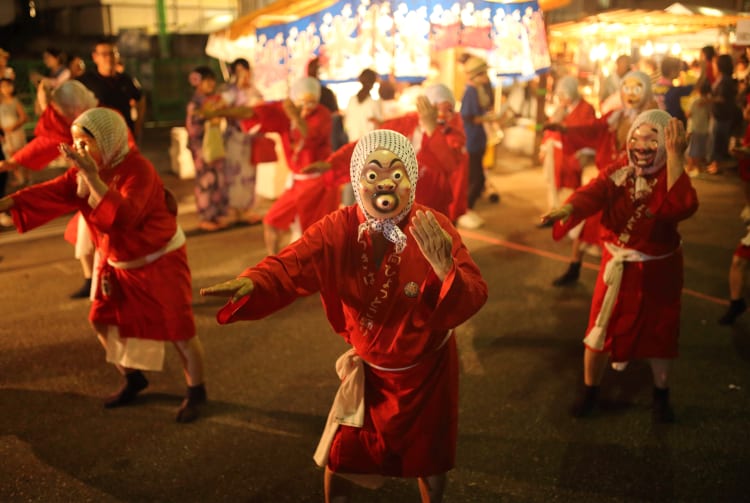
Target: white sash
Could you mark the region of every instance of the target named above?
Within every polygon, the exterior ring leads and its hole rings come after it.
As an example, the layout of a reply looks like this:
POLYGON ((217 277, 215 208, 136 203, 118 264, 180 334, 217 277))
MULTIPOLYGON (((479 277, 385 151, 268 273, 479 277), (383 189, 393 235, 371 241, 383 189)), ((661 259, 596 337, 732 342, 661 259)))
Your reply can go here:
POLYGON ((674 251, 658 256, 653 256, 631 249, 618 247, 610 243, 604 244, 612 256, 605 266, 603 276, 604 282, 607 286, 602 305, 596 319, 595 324, 583 340, 585 344, 593 349, 599 350, 603 348, 606 336, 606 329, 620 289, 625 262, 642 262, 667 258, 675 253, 674 251))
POLYGON ((107 261, 109 265, 118 269, 132 269, 142 267, 155 261, 162 256, 181 247, 185 243, 186 239, 185 234, 179 225, 176 232, 167 244, 162 248, 154 252, 143 257, 128 261, 115 261, 108 259, 107 261))
MULTIPOLYGON (((364 398, 365 378, 364 363, 381 371, 397 372, 406 370, 416 367, 420 362, 402 368, 386 368, 365 362, 356 354, 356 350, 352 347, 338 358, 336 362, 336 370, 341 382, 336 394, 322 435, 313 457, 318 466, 326 467, 331 445, 339 424, 356 427, 362 427, 364 420, 364 413, 365 405, 364 398)), ((366 474, 352 481, 367 487, 378 487, 382 481, 382 476, 366 474)), ((441 349, 455 332, 450 329, 442 342, 434 351, 441 349)), ((339 474, 346 477, 346 474, 339 474)))

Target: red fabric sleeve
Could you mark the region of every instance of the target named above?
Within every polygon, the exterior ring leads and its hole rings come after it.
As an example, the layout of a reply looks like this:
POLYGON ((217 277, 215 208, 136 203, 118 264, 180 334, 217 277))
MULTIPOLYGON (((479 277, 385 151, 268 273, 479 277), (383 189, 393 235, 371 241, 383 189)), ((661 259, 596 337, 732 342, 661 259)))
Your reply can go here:
POLYGON ((468 250, 462 241, 458 232, 445 215, 435 214, 442 228, 450 234, 453 242, 452 254, 453 258, 453 267, 441 285, 434 311, 429 318, 431 326, 441 329, 449 329, 459 326, 476 313, 484 304, 488 296, 488 289, 478 267, 471 258, 468 250))
POLYGON ((85 200, 77 197, 76 192, 76 177, 77 169, 73 168, 68 170, 63 174, 51 180, 25 188, 11 195, 14 201, 14 206, 10 209, 15 224, 19 232, 24 232, 40 226, 59 216, 78 210, 85 200))
POLYGON ((593 148, 595 149, 608 140, 609 130, 609 125, 604 118, 600 118, 589 124, 569 126, 563 135, 563 141, 565 152, 575 152, 584 148, 593 148))
POLYGON ((649 207, 649 211, 657 218, 669 221, 678 222, 686 219, 693 215, 698 209, 698 201, 697 194, 691 183, 689 175, 683 172, 675 182, 664 198, 653 202, 649 207))
POLYGON ((462 132, 461 134, 451 128, 437 128, 431 136, 425 134, 418 155, 420 161, 431 168, 439 171, 445 176, 449 176, 458 168, 461 161, 462 149, 465 143, 465 138, 462 132))
POLYGON ((569 218, 564 222, 559 221, 555 222, 552 231, 553 239, 558 240, 565 236, 567 233, 582 221, 600 211, 605 205, 608 199, 609 189, 611 182, 609 179, 610 170, 601 170, 596 178, 592 179, 588 184, 576 190, 564 203, 573 205, 573 211, 569 218))
POLYGON ((419 123, 419 118, 417 112, 412 112, 401 116, 386 120, 380 124, 379 129, 387 129, 395 131, 409 138, 413 134, 419 123))
POLYGON ((243 271, 239 276, 251 279, 255 285, 255 291, 236 302, 229 302, 218 311, 217 316, 218 323, 225 324, 241 320, 259 320, 285 307, 301 296, 311 295, 320 289, 318 271, 322 260, 319 255, 322 250, 324 238, 321 223, 319 222, 308 229, 296 243, 285 248, 277 255, 264 258, 260 263, 243 271))
POLYGON ((125 178, 125 182, 116 190, 110 188, 96 207, 90 212, 90 219, 93 225, 101 231, 107 232, 115 225, 121 229, 131 229, 139 226, 144 217, 155 186, 161 186, 157 179, 156 170, 150 169, 146 161, 137 152, 130 152, 128 156, 139 156, 133 165, 137 167, 132 171, 133 175, 125 178))
POLYGON ((70 122, 57 112, 53 106, 48 106, 41 115, 34 130, 35 137, 21 149, 12 156, 13 161, 26 168, 33 170, 40 170, 44 168, 59 156, 58 147, 60 143, 72 144, 72 137, 70 131, 70 122))
MULTIPOLYGON (((12 160, 22 166, 31 170, 38 171, 43 169, 47 166, 59 156, 59 152, 58 148, 61 142, 59 139, 48 137, 35 137, 12 156, 12 160)), ((72 139, 62 142, 70 145, 72 139)))
POLYGON ((255 119, 248 119, 248 125, 259 123, 261 124, 261 132, 276 132, 282 134, 287 134, 291 126, 291 122, 286 114, 283 110, 282 104, 278 101, 274 101, 258 105, 252 108, 255 114, 255 119))
POLYGON ((326 161, 331 165, 331 169, 324 174, 324 179, 327 186, 339 186, 350 182, 350 167, 351 157, 357 142, 349 142, 341 147, 330 155, 326 161))
POLYGON ((296 130, 293 135, 297 142, 301 142, 301 148, 297 146, 297 155, 294 172, 298 172, 304 167, 315 162, 327 159, 330 155, 332 150, 331 146, 332 116, 329 110, 322 105, 318 105, 314 111, 309 116, 305 118, 307 129, 307 133, 303 138, 296 130))

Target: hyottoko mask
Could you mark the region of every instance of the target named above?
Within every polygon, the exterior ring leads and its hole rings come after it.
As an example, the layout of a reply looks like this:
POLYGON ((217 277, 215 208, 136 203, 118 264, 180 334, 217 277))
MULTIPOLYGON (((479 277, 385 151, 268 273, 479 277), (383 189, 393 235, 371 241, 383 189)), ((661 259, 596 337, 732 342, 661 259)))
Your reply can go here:
POLYGON ((359 227, 359 235, 365 231, 382 232, 386 239, 394 244, 397 253, 401 253, 406 245, 406 236, 398 225, 409 212, 414 201, 418 172, 416 155, 410 141, 399 133, 389 130, 374 130, 361 138, 356 145, 350 162, 350 176, 356 200, 366 219, 359 227))
POLYGON ((643 72, 637 71, 630 71, 623 77, 620 91, 623 108, 638 111, 643 110, 645 106, 649 104, 652 100, 652 94, 651 81, 649 76, 643 72))
POLYGON ((628 133, 626 147, 629 165, 634 168, 637 176, 654 174, 663 168, 666 163, 665 130, 671 117, 666 111, 655 109, 640 113, 635 119, 628 133))

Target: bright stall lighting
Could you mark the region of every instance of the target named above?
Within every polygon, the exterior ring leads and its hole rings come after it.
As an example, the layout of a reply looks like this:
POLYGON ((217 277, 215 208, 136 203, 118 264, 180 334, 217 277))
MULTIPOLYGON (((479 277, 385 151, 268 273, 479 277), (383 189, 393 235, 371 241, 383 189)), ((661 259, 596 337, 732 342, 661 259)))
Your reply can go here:
POLYGON ((645 57, 649 57, 653 55, 654 53, 654 47, 651 41, 647 41, 645 45, 640 48, 640 54, 645 57))

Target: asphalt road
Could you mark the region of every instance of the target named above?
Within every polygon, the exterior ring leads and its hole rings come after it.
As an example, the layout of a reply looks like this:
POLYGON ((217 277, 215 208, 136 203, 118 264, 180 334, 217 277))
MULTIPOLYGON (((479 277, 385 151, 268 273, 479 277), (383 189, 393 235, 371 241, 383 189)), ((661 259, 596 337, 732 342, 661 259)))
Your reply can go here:
MULTIPOLYGON (((457 332, 461 362, 460 414, 457 465, 450 474, 445 502, 720 502, 747 501, 750 458, 748 427, 750 376, 750 315, 729 329, 715 324, 725 307, 727 269, 734 246, 745 230, 738 218, 742 199, 736 173, 694 179, 702 205, 696 216, 682 225, 686 266, 680 358, 675 363, 671 384, 677 423, 653 426, 650 418, 651 380, 647 365, 636 361, 623 373, 608 372, 602 387, 607 409, 589 420, 573 420, 566 412, 581 384, 582 339, 598 258, 589 256, 578 286, 562 289, 550 287, 550 281, 564 270, 570 243, 552 241, 549 232, 534 226, 545 205, 540 171, 527 160, 510 156, 491 176, 502 198, 498 205, 481 200, 477 210, 488 221, 483 229, 462 234, 490 287, 488 304, 457 332)), ((185 387, 176 353, 169 347, 165 371, 149 374, 151 385, 134 406, 105 411, 101 400, 121 384, 115 370, 104 362, 102 351, 86 322, 87 302, 67 298, 80 283, 80 269, 62 235, 63 218, 20 238, 11 230, 0 234, 0 502, 79 502, 322 502, 322 473, 311 460, 338 384, 333 362, 347 347, 328 327, 316 296, 305 298, 266 320, 220 327, 213 320, 220 301, 198 297, 198 288, 232 277, 264 256, 260 227, 239 227, 213 234, 195 233, 195 215, 190 212, 190 184, 165 173, 165 181, 180 195, 193 275, 195 317, 206 350, 208 403, 199 421, 184 426, 173 421, 185 387)), ((355 502, 418 502, 417 484, 410 480, 389 480, 380 491, 357 490, 355 502)), ((166 146, 146 152, 163 163, 166 146)))

